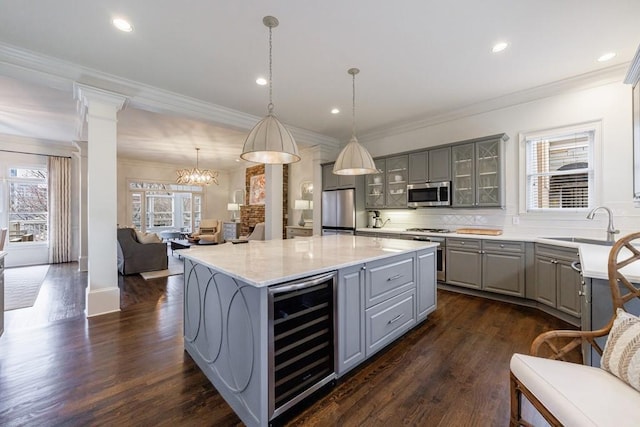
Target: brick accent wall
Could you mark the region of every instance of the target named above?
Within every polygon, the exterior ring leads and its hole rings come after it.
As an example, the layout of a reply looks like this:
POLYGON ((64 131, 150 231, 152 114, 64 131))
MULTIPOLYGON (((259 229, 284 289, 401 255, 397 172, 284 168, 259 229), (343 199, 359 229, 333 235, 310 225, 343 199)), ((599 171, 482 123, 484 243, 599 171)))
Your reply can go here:
MULTIPOLYGON (((263 163, 246 169, 245 173, 246 177, 245 182, 245 197, 244 204, 241 208, 240 213, 241 230, 240 231, 241 235, 248 235, 252 229, 257 223, 265 221, 265 205, 249 205, 250 189, 250 185, 251 177, 265 173, 265 167, 263 163)), ((288 187, 289 169, 286 163, 283 167, 283 216, 282 220, 283 224, 283 239, 285 236, 285 228, 287 224, 288 210, 288 187)))

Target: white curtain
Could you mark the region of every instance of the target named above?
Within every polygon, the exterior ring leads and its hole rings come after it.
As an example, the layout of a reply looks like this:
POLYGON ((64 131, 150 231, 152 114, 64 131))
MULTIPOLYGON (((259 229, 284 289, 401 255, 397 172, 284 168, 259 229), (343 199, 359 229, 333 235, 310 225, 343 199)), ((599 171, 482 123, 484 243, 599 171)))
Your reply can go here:
POLYGON ((48 157, 48 181, 49 203, 49 263, 62 263, 70 261, 71 244, 70 227, 70 158, 60 157, 48 157))

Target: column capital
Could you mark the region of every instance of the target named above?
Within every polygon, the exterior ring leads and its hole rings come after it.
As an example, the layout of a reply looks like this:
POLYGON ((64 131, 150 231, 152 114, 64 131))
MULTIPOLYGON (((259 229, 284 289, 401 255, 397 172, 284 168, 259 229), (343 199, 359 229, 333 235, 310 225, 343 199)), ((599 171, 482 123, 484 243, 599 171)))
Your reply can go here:
POLYGON ((90 86, 80 83, 74 82, 74 98, 83 104, 82 105, 86 108, 91 101, 96 101, 113 106, 116 110, 116 112, 123 108, 124 105, 127 100, 127 97, 121 94, 90 86))

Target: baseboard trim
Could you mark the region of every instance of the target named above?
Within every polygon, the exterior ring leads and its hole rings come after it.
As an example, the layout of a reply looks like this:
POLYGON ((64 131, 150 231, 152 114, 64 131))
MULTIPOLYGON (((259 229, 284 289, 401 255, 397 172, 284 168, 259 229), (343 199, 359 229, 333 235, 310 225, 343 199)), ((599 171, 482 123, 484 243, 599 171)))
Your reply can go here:
POLYGON ((91 317, 105 314, 120 311, 120 291, 118 287, 110 288, 95 290, 89 290, 87 294, 86 303, 86 309, 87 317, 91 317))

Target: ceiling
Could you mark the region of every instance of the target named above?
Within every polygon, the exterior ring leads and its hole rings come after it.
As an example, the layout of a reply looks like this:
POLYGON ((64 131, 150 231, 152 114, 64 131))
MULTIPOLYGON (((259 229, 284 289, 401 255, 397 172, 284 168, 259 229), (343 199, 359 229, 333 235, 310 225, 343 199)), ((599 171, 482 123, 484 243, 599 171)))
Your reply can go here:
MULTIPOLYGON (((268 29, 261 23, 264 15, 276 16, 281 24, 273 30, 273 92, 275 111, 281 121, 311 136, 303 140, 301 147, 312 145, 316 135, 346 141, 351 132, 351 79, 346 70, 352 66, 362 69, 356 80, 358 134, 363 134, 440 115, 563 80, 628 64, 640 43, 640 0, 549 0, 527 1, 495 0, 458 0, 454 1, 406 0, 401 3, 377 0, 325 0, 321 2, 248 0, 230 1, 195 0, 179 3, 168 0, 105 0, 98 3, 61 0, 54 2, 0 2, 0 48, 31 54, 31 64, 54 63, 58 79, 76 80, 114 90, 124 83, 133 94, 136 86, 162 89, 166 94, 241 115, 246 126, 207 118, 206 114, 171 114, 134 102, 119 113, 118 156, 173 163, 194 162, 196 147, 201 147, 201 165, 222 169, 234 167, 247 131, 266 111, 269 88, 255 84, 257 76, 268 77, 268 29), (132 33, 119 32, 111 24, 112 17, 125 17, 135 26, 132 33), (497 41, 508 41, 509 47, 497 55, 490 50, 497 41), (609 51, 617 52, 612 60, 600 64, 596 58, 609 51), (335 116, 329 113, 335 106, 342 111, 335 116)), ((50 82, 56 80, 16 71, 19 61, 0 56, 0 133, 64 141, 78 139, 78 118, 72 90, 50 82)))

